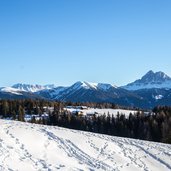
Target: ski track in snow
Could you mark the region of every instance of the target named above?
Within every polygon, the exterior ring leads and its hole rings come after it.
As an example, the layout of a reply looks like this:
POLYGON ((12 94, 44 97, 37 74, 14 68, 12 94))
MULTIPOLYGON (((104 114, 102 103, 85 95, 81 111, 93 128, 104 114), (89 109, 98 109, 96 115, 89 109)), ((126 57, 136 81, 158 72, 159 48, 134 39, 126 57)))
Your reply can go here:
POLYGON ((105 135, 73 130, 52 126, 47 126, 11 121, 0 120, 0 171, 46 171, 63 170, 74 171, 78 170, 80 171, 87 170, 92 171, 96 170, 115 171, 133 171, 137 170, 152 171, 167 171, 171 170, 171 145, 146 141, 144 141, 126 138, 114 137, 105 135))

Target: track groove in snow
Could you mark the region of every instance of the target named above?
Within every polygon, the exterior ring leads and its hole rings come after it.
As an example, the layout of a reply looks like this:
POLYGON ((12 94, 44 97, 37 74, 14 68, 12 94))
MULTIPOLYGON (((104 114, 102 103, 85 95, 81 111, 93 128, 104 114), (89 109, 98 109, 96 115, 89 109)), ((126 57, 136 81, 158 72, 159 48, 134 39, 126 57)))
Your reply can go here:
POLYGON ((42 131, 47 134, 50 138, 57 142, 58 146, 64 150, 69 157, 73 157, 80 160, 78 161, 81 163, 83 163, 91 167, 95 168, 99 169, 97 168, 103 168, 101 169, 107 170, 112 169, 111 167, 104 163, 102 162, 104 161, 99 161, 83 152, 81 149, 74 145, 75 144, 70 141, 71 140, 66 139, 66 140, 62 138, 60 138, 52 133, 53 132, 46 131, 44 128, 42 131))
POLYGON ((38 125, 19 122, 0 120, 0 170, 5 171, 48 171, 63 170, 74 171, 78 170, 80 171, 85 170, 94 171, 92 170, 119 171, 133 171, 137 170, 152 171, 166 171, 171 170, 171 145, 125 138, 108 136, 101 134, 95 134, 87 132, 66 129, 58 127, 38 125))

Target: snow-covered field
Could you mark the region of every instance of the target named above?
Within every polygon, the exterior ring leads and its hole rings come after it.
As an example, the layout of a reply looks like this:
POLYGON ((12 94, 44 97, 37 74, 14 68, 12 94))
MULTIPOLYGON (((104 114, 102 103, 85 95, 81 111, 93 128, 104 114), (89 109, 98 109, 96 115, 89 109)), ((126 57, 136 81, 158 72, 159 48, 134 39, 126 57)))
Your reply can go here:
POLYGON ((63 170, 67 171, 86 170, 103 170, 108 171, 113 170, 118 171, 122 170, 129 171, 136 171, 141 170, 150 171, 164 171, 171 170, 171 145, 164 144, 125 138, 113 137, 100 134, 96 134, 57 127, 38 125, 14 121, 0 120, 0 170, 5 171, 48 171, 63 170))
POLYGON ((126 117, 129 116, 130 113, 134 114, 138 111, 132 110, 117 109, 103 108, 105 109, 93 108, 82 109, 70 108, 65 108, 63 109, 72 112, 70 113, 77 112, 82 112, 83 115, 95 114, 100 115, 105 115, 103 114, 107 115, 109 114, 110 116, 114 115, 112 116, 117 116, 118 112, 120 114, 125 114, 126 117))

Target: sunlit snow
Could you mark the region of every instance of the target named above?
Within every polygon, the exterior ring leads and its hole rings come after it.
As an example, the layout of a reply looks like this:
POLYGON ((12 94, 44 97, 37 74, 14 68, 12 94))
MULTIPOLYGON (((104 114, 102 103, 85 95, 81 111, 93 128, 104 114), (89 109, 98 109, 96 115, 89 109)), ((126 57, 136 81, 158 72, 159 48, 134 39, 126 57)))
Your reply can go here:
POLYGON ((113 171, 111 170, 122 171, 140 171, 144 170, 149 171, 167 171, 171 170, 171 145, 125 138, 114 137, 105 135, 66 129, 58 127, 38 125, 13 121, 0 120, 1 129, 0 130, 0 170, 7 171, 7 170, 16 171, 51 171, 62 170, 66 171, 97 170, 113 171))

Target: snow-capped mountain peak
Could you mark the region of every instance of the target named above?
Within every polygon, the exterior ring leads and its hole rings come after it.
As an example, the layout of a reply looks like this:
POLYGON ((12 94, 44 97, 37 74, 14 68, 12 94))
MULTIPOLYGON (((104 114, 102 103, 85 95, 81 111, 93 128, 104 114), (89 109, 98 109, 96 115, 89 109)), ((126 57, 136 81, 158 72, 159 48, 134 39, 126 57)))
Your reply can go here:
POLYGON ((96 88, 97 84, 95 83, 91 83, 83 81, 79 81, 75 83, 70 87, 70 88, 74 90, 78 90, 82 88, 87 89, 96 89, 97 87, 96 88))
POLYGON ((32 92, 32 93, 40 91, 46 89, 51 89, 56 87, 53 85, 46 85, 44 86, 40 85, 36 85, 38 84, 34 85, 27 84, 17 83, 19 84, 15 84, 11 87, 14 88, 20 91, 32 92))
POLYGON ((15 84, 11 87, 17 89, 20 91, 33 92, 35 92, 45 89, 43 86, 39 85, 33 85, 27 84, 17 83, 19 84, 15 84))
POLYGON ((155 82, 153 83, 157 82, 161 82, 166 81, 168 80, 171 81, 171 78, 165 74, 165 73, 160 71, 155 73, 152 71, 150 71, 142 77, 141 80, 142 83, 148 83, 155 82))
POLYGON ((145 74, 142 78, 137 80, 134 82, 122 87, 123 88, 127 89, 128 90, 137 90, 142 89, 159 88, 164 88, 171 89, 171 78, 163 72, 159 71, 160 72, 154 72, 151 70, 145 74))
POLYGON ((97 89, 105 91, 111 88, 116 88, 118 87, 110 84, 104 83, 92 83, 84 81, 79 81, 77 82, 74 84, 73 84, 72 88, 77 90, 81 88, 88 89, 92 89, 99 90, 97 89))

